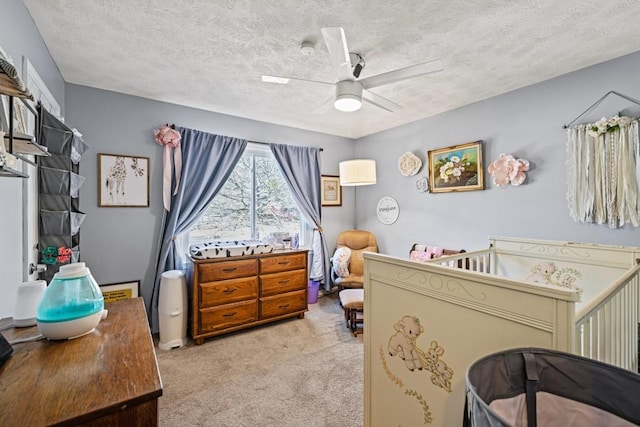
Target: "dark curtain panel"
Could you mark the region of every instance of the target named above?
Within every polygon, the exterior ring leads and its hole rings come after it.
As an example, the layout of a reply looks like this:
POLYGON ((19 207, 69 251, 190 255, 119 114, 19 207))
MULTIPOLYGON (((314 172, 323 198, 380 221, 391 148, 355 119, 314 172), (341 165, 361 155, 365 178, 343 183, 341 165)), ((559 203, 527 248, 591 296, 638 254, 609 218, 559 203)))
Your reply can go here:
MULTIPOLYGON (((224 184, 233 170, 245 149, 247 144, 246 140, 213 134, 191 129, 175 127, 181 133, 182 171, 179 190, 171 199, 171 210, 165 213, 160 243, 160 248, 151 302, 151 326, 152 332, 158 332, 159 328, 158 307, 158 302, 161 274, 167 270, 184 269, 183 260, 183 254, 178 253, 175 238, 194 224, 224 184)), ((172 194, 175 184, 175 177, 172 177, 172 194)))
POLYGON ((303 147, 280 144, 270 144, 270 148, 297 203, 303 214, 312 221, 315 227, 312 245, 312 257, 309 272, 310 278, 314 280, 324 280, 324 287, 328 292, 331 288, 327 245, 321 225, 321 176, 319 162, 319 148, 303 147))

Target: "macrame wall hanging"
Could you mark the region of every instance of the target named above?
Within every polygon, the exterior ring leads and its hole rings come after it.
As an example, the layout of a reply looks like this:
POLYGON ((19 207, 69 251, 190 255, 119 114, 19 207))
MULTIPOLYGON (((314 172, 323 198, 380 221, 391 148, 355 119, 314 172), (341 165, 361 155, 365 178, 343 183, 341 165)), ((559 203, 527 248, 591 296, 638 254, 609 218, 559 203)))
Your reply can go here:
POLYGON ((619 228, 629 223, 638 228, 640 215, 640 145, 638 119, 625 116, 604 117, 595 123, 583 124, 571 127, 570 125, 601 102, 607 96, 613 93, 640 105, 640 103, 624 95, 611 91, 604 96, 572 122, 564 126, 567 130, 568 182, 567 200, 571 217, 575 222, 602 224, 606 224, 611 228, 619 228))

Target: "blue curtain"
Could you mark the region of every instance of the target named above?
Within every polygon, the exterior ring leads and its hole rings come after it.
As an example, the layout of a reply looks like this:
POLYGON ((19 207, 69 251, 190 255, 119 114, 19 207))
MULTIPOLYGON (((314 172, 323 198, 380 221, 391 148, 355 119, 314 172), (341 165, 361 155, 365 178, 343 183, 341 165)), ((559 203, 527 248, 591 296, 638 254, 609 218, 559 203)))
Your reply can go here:
POLYGON ((324 279, 324 287, 328 292, 331 288, 327 245, 321 225, 321 178, 319 162, 319 148, 303 147, 280 144, 270 144, 271 150, 278 164, 286 182, 303 214, 314 223, 314 233, 312 245, 312 258, 309 270, 311 279, 316 280, 324 279))
MULTIPOLYGON (((246 140, 213 134, 191 129, 176 127, 181 135, 182 167, 180 186, 176 194, 171 196, 171 210, 164 216, 163 229, 160 241, 160 248, 151 300, 151 328, 153 333, 158 332, 159 327, 158 318, 158 302, 161 274, 167 270, 184 269, 183 256, 178 251, 175 240, 180 233, 187 231, 205 210, 226 181, 244 152, 247 144, 246 140)), ((175 178, 172 176, 172 193, 174 192, 175 178)))

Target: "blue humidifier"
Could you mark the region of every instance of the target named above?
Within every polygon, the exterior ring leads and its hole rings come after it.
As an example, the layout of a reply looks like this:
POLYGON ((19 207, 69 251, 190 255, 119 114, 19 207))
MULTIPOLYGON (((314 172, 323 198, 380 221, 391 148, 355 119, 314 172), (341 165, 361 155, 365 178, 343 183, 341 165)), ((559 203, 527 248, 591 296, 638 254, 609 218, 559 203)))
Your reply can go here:
POLYGON ((104 299, 99 287, 84 263, 80 262, 61 266, 44 293, 37 309, 36 316, 37 325, 43 336, 51 340, 72 339, 89 333, 94 329, 106 313, 104 309, 104 299))

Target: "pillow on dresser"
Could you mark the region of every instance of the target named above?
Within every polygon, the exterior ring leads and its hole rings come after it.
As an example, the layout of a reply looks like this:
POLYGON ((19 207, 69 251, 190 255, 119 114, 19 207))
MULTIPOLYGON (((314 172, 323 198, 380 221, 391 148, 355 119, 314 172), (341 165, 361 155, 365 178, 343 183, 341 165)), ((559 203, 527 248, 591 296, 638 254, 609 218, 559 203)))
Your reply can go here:
POLYGON ((347 247, 341 247, 336 250, 332 258, 332 268, 335 274, 339 277, 349 277, 349 272, 348 268, 351 256, 351 249, 347 247))

